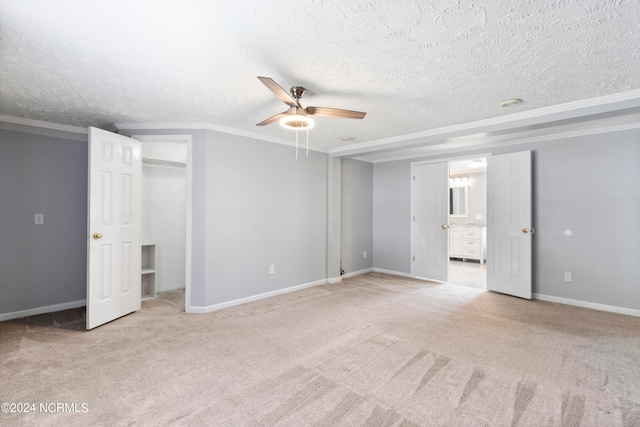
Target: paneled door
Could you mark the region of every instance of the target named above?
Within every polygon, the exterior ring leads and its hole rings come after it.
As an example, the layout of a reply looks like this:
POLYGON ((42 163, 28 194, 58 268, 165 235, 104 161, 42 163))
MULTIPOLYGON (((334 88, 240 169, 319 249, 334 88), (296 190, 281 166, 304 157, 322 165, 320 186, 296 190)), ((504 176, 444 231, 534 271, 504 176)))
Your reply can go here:
POLYGON ((92 329, 141 308, 140 188, 141 174, 140 142, 134 139, 95 128, 89 127, 88 237, 87 298, 86 329, 92 329))
POLYGON ((444 282, 448 280, 449 271, 448 252, 448 193, 448 163, 444 163, 418 164, 413 166, 412 187, 412 275, 416 277, 444 282))
POLYGON ((489 156, 487 172, 487 195, 488 199, 487 220, 487 289, 527 299, 532 299, 532 240, 534 231, 532 227, 532 164, 531 151, 489 156))

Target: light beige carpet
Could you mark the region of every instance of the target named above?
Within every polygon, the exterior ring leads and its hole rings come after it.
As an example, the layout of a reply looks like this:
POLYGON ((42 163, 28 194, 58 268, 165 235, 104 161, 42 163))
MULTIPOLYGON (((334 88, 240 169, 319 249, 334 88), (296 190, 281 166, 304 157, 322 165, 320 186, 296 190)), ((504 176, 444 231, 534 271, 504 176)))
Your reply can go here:
POLYGON ((171 293, 144 303, 140 311, 86 333, 81 309, 0 323, 0 401, 36 405, 29 413, 0 413, 0 425, 123 426, 130 425, 305 426, 640 426, 640 318, 536 301, 528 301, 480 290, 373 273, 203 315, 185 315, 180 304, 183 293, 171 293))

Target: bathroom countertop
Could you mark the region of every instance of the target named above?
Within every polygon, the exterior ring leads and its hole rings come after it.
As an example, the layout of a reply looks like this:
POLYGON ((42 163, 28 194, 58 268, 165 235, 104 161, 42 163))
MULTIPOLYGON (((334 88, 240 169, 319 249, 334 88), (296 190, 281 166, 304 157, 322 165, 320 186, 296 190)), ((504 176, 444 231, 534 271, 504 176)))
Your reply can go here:
POLYGON ((487 225, 486 224, 477 222, 451 222, 449 226, 451 227, 462 228, 483 228, 487 225))

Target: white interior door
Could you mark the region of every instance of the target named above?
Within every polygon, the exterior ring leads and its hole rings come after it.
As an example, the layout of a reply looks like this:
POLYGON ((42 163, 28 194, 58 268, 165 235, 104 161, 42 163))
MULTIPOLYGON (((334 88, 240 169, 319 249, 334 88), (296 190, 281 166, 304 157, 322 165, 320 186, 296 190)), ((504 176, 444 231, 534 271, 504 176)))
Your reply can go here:
POLYGON ((412 276, 439 281, 448 281, 449 270, 448 255, 448 173, 448 164, 444 162, 430 164, 414 165, 413 172, 412 199, 413 203, 412 210, 413 219, 412 236, 412 276))
POLYGON ((91 127, 89 133, 88 262, 86 329, 91 329, 137 310, 141 307, 140 189, 141 171, 140 142, 134 139, 91 127))
POLYGON ((532 288, 532 204, 531 151, 489 156, 487 172, 487 197, 488 201, 487 218, 487 289, 531 300, 532 288))

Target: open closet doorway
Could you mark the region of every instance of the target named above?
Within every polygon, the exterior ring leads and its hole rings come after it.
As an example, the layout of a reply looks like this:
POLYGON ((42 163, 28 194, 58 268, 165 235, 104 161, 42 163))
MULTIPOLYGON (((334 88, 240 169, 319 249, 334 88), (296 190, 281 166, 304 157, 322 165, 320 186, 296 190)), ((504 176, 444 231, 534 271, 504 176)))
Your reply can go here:
POLYGON ((486 230, 487 206, 487 164, 486 157, 475 157, 449 162, 449 283, 486 289, 487 285, 486 280, 487 235, 486 230))
POLYGON ((183 310, 189 298, 190 290, 190 255, 187 250, 190 246, 189 199, 190 190, 189 164, 190 136, 170 135, 172 136, 135 136, 141 143, 142 170, 141 189, 141 235, 142 257, 142 300, 159 296, 179 306, 183 310))

